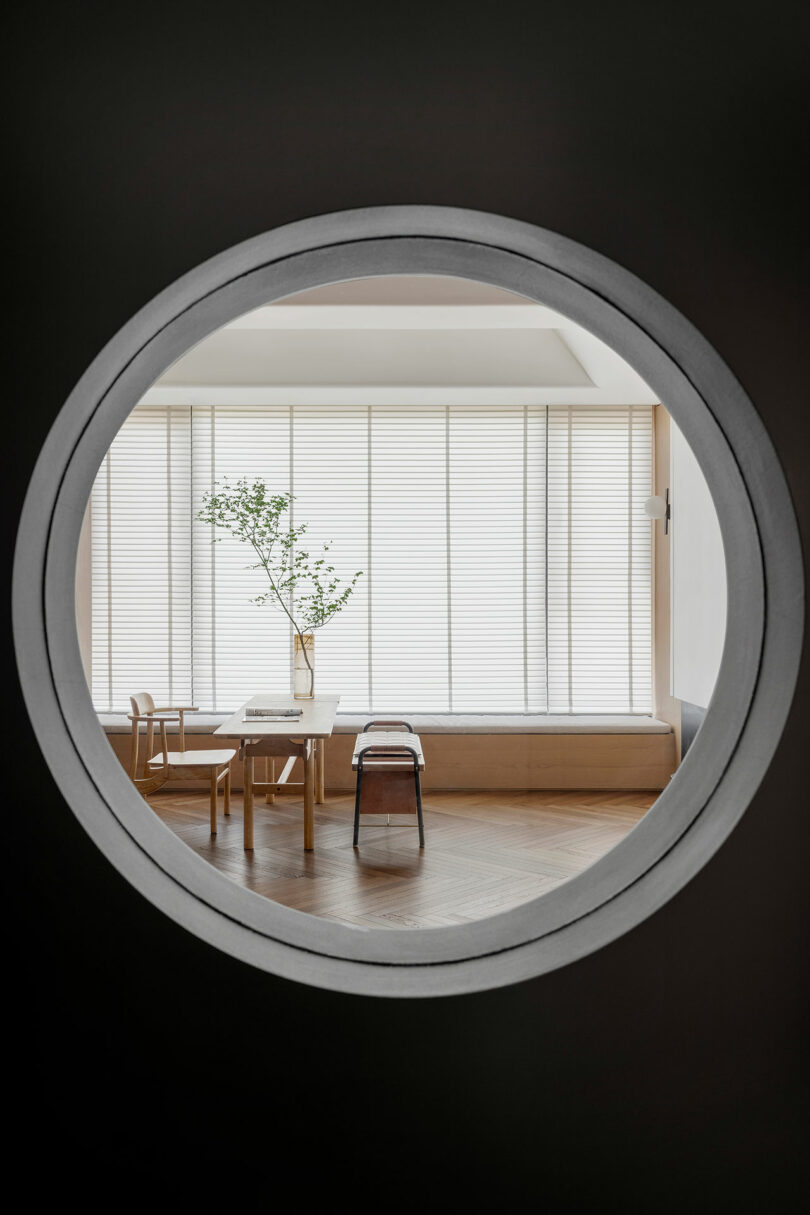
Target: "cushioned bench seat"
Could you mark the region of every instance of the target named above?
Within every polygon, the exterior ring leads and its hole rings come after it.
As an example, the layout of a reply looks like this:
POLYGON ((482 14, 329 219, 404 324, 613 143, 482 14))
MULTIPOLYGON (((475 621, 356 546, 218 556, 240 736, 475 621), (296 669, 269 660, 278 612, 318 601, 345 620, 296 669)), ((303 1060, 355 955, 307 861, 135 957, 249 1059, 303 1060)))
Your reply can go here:
MULTIPOLYGON (((408 714, 407 718, 417 733, 431 734, 668 734, 673 730, 669 724, 652 716, 634 715, 606 715, 486 714, 408 714)), ((190 713, 185 716, 185 734, 210 734, 231 715, 224 713, 190 713)), ((370 718, 370 714, 337 714, 334 734, 357 734, 370 718)), ((130 733, 131 725, 126 713, 101 713, 98 719, 107 734, 130 733)), ((167 733, 177 733, 177 722, 168 722, 167 733)))
MULTIPOLYGON (((677 765, 675 737, 669 724, 650 716, 618 715, 463 714, 405 714, 422 741, 426 766, 424 791, 471 789, 663 789, 677 765)), ((326 746, 327 789, 350 792, 355 785, 351 764, 355 738, 372 715, 343 713, 337 716, 334 732, 326 746)), ((188 713, 185 722, 185 749, 211 749, 223 743, 213 732, 229 716, 224 713, 188 713)), ((99 715, 99 721, 124 768, 128 768, 131 724, 124 712, 99 715)), ((232 763, 233 789, 242 788, 242 765, 237 758, 232 763)), ((177 723, 167 723, 168 734, 177 734, 177 723)))
MULTIPOLYGON (((184 718, 184 734, 212 734, 217 727, 227 720, 230 714, 222 713, 185 713, 184 718)), ((99 722, 106 734, 129 734, 132 728, 132 724, 126 712, 119 713, 98 713, 99 722)), ((167 734, 178 734, 178 721, 167 721, 166 726, 167 734)), ((142 734, 146 728, 142 727, 142 734)))
MULTIPOLYGON (((416 732, 423 734, 526 734, 543 733, 558 734, 569 733, 602 734, 671 733, 671 725, 652 716, 630 715, 558 715, 534 714, 421 714, 405 713, 406 718, 416 732)), ((337 714, 335 733, 355 733, 361 731, 369 715, 337 714)))

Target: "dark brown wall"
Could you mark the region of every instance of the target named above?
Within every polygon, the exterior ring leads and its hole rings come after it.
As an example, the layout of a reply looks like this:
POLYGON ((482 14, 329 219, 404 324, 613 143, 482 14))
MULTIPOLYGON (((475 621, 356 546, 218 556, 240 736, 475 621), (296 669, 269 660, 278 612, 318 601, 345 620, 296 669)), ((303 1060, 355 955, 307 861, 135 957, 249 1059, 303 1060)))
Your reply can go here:
MULTIPOLYGON (((780 453, 806 529, 808 521, 806 282, 797 260, 805 239, 805 195, 798 185, 807 108, 805 8, 777 0, 762 10, 730 4, 424 6, 292 5, 199 3, 28 7, 16 19, 11 53, 7 200, 19 204, 5 293, 18 321, 9 356, 20 376, 7 402, 6 476, 19 503, 40 444, 70 387, 101 346, 140 305, 196 262, 264 229, 308 215, 368 204, 426 202, 482 208, 541 224, 594 247, 644 278, 703 330, 752 394, 780 453)), ((504 1199, 559 1210, 696 1211, 786 1209, 806 1141, 806 744, 810 694, 805 673, 792 720, 772 768, 740 826, 699 876, 646 924, 579 964, 509 990, 437 1001, 390 1003, 320 992, 258 973, 200 943, 144 902, 102 858, 68 811, 31 738, 14 764, 30 765, 18 800, 3 799, 6 866, 24 880, 6 921, 25 942, 7 1010, 15 1014, 6 1052, 24 1067, 13 1121, 44 1150, 34 1185, 55 1178, 66 1194, 96 1195, 102 1159, 118 1167, 117 1195, 161 1161, 176 1165, 176 1186, 201 1177, 211 1193, 222 1177, 231 1201, 278 1201, 279 1176, 306 1150, 310 1159, 288 1173, 312 1202, 323 1187, 355 1206, 394 1193, 426 1205, 444 1190, 472 1204, 493 1184, 504 1199)), ((153 1202, 179 1191, 153 1188, 153 1202)))

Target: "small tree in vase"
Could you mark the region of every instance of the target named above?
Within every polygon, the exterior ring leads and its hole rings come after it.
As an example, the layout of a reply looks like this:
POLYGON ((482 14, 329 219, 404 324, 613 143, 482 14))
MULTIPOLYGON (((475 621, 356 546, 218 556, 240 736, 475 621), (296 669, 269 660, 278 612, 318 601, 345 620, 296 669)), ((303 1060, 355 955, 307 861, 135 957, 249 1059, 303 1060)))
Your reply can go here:
POLYGON ((301 545, 308 524, 289 525, 288 516, 294 497, 291 493, 271 494, 263 480, 257 479, 250 483, 244 477, 232 485, 226 480, 216 483, 217 488, 203 495, 203 504, 197 516, 199 520, 226 531, 239 540, 251 546, 258 559, 249 568, 264 570, 271 588, 250 601, 259 605, 269 604, 284 613, 294 629, 294 696, 300 699, 311 699, 314 694, 314 633, 339 613, 348 601, 363 571, 356 572, 348 583, 339 579, 328 557, 331 543, 324 543, 316 556, 301 545))

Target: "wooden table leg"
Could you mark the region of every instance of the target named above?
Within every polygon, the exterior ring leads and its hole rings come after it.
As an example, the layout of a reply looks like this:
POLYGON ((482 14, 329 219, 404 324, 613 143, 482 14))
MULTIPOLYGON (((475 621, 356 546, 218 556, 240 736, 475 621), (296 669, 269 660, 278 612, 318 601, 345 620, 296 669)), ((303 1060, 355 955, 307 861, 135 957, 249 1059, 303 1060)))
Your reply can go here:
POLYGON ((317 804, 322 804, 325 800, 325 739, 315 740, 316 756, 316 793, 315 800, 317 804))
POLYGON ((310 851, 314 849, 314 813, 315 751, 313 740, 307 739, 304 744, 303 764, 304 768, 304 849, 310 851))
POLYGON ((230 816, 231 774, 229 767, 225 775, 224 786, 224 812, 226 816, 230 816))
MULTIPOLYGON (((272 783, 275 778, 275 760, 271 757, 265 757, 265 781, 272 783)), ((275 802, 275 796, 273 790, 266 791, 266 804, 272 804, 275 802)))
POLYGON ((218 786, 216 769, 212 767, 210 781, 210 831, 212 835, 217 835, 217 806, 218 786))
POLYGON ((254 845, 253 840, 254 795, 253 793, 254 759, 253 755, 246 755, 244 760, 244 850, 252 850, 254 845))

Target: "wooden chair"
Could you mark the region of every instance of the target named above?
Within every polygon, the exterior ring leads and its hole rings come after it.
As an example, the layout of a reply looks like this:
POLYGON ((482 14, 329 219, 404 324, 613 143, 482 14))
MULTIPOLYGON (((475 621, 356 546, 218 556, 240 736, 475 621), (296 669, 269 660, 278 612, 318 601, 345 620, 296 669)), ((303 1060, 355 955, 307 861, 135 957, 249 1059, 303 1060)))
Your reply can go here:
POLYGON ((193 707, 156 707, 153 697, 148 693, 142 692, 130 697, 132 712, 129 716, 132 726, 131 742, 130 775, 136 788, 146 798, 174 777, 197 778, 210 777, 210 822, 211 834, 217 834, 217 799, 219 782, 224 778, 224 813, 230 815, 230 764, 236 753, 234 749, 185 751, 184 713, 199 711, 193 707), (176 720, 179 724, 179 751, 168 751, 166 724, 176 720), (142 775, 138 776, 141 723, 146 723, 146 744, 142 775), (152 754, 155 723, 159 726, 161 740, 160 749, 152 754))
POLYGON ((419 737, 407 721, 371 720, 357 737, 352 760, 352 768, 357 772, 353 844, 357 847, 359 836, 359 819, 361 813, 416 813, 420 848, 425 844, 421 791, 420 771, 424 769, 424 758, 419 737), (384 727, 378 734, 371 733, 379 727, 384 727), (401 727, 395 731, 389 727, 401 727))

